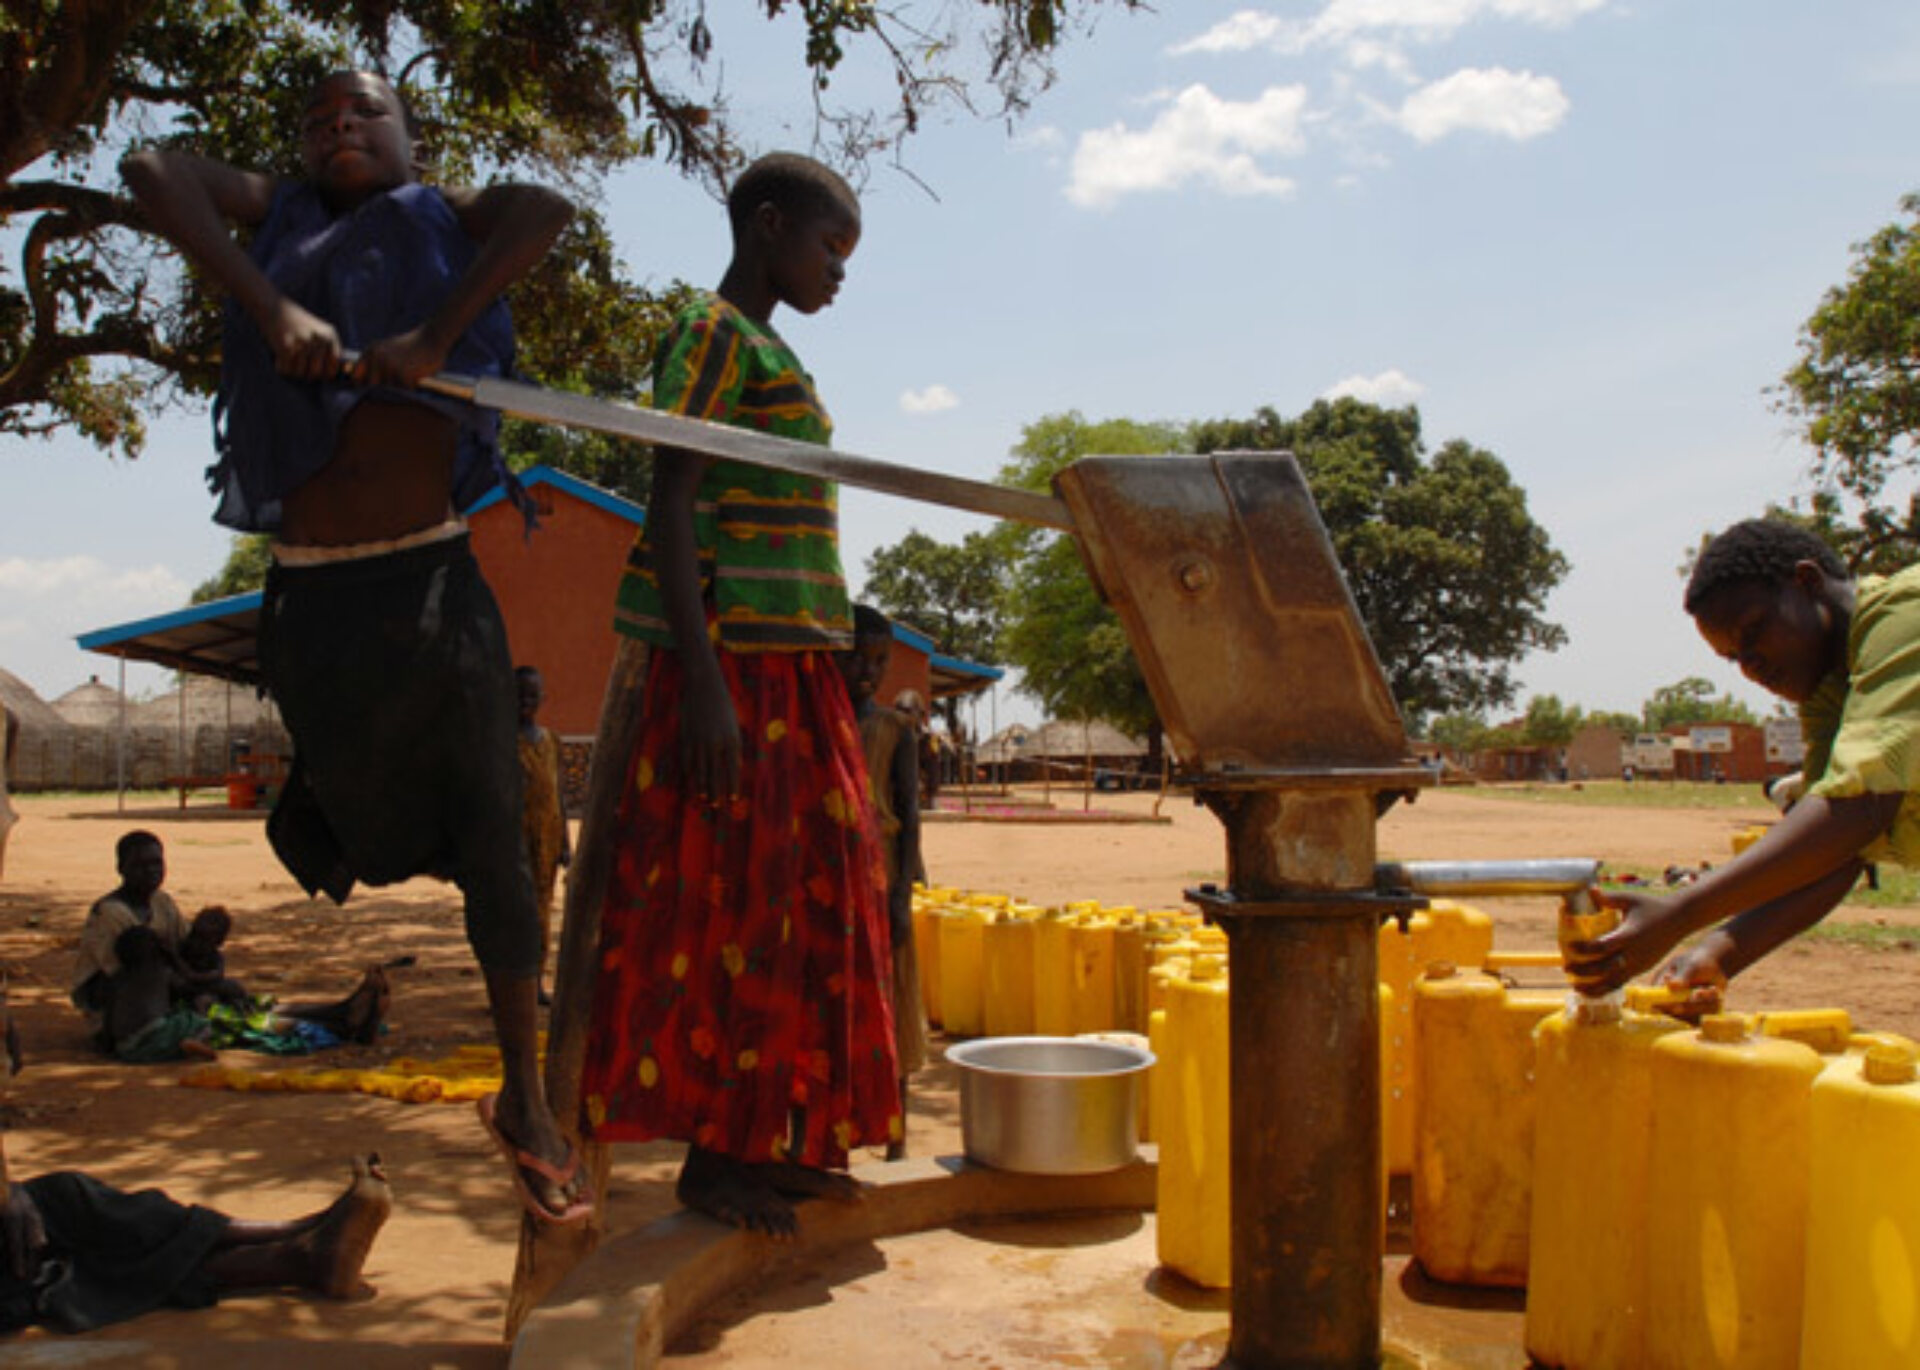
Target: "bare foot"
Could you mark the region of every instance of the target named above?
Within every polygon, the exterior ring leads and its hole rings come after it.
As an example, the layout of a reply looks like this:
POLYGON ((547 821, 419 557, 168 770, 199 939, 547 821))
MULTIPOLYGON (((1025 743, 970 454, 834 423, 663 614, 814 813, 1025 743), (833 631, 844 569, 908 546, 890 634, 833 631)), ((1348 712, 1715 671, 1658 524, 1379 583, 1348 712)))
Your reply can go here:
POLYGON ((346 1191, 319 1217, 319 1221, 297 1240, 310 1252, 312 1263, 311 1287, 330 1298, 343 1299, 371 1292, 361 1279, 363 1265, 377 1234, 392 1210, 391 1192, 377 1152, 353 1161, 353 1178, 346 1191))
POLYGON ((370 1045, 376 1042, 389 1010, 391 998, 390 985, 382 967, 374 966, 366 971, 360 984, 344 1003, 345 1017, 343 1037, 362 1045, 370 1045))
POLYGON ((824 1198, 843 1203, 858 1203, 865 1197, 863 1187, 848 1174, 811 1167, 789 1162, 777 1162, 750 1167, 782 1196, 795 1199, 824 1198))
POLYGON ((779 1239, 791 1239, 797 1231, 797 1220, 792 1206, 762 1173, 775 1167, 746 1164, 700 1147, 690 1147, 675 1190, 682 1205, 740 1229, 761 1232, 779 1239))
POLYGON ((182 1058, 190 1060, 210 1061, 218 1059, 219 1053, 210 1043, 197 1038, 187 1038, 180 1043, 179 1051, 182 1058))

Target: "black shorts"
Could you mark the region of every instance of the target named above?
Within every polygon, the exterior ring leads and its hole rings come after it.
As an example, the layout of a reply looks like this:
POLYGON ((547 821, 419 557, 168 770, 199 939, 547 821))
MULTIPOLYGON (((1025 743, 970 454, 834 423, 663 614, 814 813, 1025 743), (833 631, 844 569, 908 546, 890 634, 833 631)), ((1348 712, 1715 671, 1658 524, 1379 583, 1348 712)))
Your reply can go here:
POLYGON ((343 903, 356 881, 378 886, 425 874, 451 879, 464 894, 467 936, 483 969, 517 975, 537 974, 541 954, 537 914, 521 836, 522 778, 516 747, 518 700, 503 620, 463 536, 380 556, 311 566, 274 566, 267 577, 259 644, 264 674, 295 744, 294 768, 268 822, 268 836, 284 865, 306 889, 343 903))

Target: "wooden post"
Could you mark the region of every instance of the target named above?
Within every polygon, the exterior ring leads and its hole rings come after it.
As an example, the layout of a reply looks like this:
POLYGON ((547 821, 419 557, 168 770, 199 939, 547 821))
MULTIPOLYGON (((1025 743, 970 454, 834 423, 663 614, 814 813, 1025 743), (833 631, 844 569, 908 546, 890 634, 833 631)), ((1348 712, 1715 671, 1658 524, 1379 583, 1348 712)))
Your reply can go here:
POLYGON ((644 687, 650 650, 644 642, 622 636, 611 668, 591 759, 584 812, 567 879, 562 932, 555 972, 544 1079, 547 1099, 561 1129, 581 1152, 583 1169, 598 1199, 595 1215, 588 1224, 563 1228, 523 1215, 516 1268, 505 1321, 504 1339, 511 1343, 522 1323, 567 1272, 596 1247, 603 1230, 609 1166, 607 1147, 581 1141, 580 1082, 595 983, 602 906, 613 863, 614 828, 630 759, 644 713, 644 687))

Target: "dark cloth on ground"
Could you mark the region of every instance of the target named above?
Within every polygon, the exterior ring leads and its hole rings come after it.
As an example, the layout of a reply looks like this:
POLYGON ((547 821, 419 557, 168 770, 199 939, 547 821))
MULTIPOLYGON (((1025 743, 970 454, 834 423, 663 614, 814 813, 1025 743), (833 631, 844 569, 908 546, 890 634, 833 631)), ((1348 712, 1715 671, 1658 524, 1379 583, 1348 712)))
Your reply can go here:
POLYGON ((179 1004, 162 1017, 153 1019, 115 1043, 112 1053, 125 1063, 146 1064, 181 1059, 183 1044, 190 1040, 206 1040, 209 1034, 208 1019, 189 1006, 179 1004))
POLYGON ((528 977, 538 972, 540 945, 531 881, 521 840, 522 782, 517 750, 518 702, 503 620, 463 536, 383 555, 311 566, 271 568, 263 601, 260 635, 261 666, 296 746, 293 769, 267 825, 274 851, 303 887, 343 903, 356 881, 378 886, 425 874, 451 879, 464 895, 467 936, 483 969, 528 977))
POLYGON ((132 1318, 161 1307, 202 1308, 217 1302, 217 1288, 202 1266, 228 1227, 229 1219, 212 1209, 178 1203, 157 1189, 127 1193, 79 1172, 56 1172, 24 1182, 43 1220, 48 1242, 31 1280, 19 1280, 0 1260, 0 1333, 38 1323, 62 1332, 79 1333, 132 1318))

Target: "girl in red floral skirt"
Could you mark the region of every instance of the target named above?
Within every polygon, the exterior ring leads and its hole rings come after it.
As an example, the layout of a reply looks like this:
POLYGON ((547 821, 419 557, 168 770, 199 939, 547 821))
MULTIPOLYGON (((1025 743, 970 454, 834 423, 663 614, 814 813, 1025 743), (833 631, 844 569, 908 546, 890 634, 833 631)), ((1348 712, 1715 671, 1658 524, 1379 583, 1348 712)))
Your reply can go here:
MULTIPOLYGON (((619 812, 618 848, 602 918, 600 958, 582 1087, 589 1126, 603 1142, 675 1137, 691 1144, 677 1191, 683 1203, 734 1225, 781 1235, 794 1231, 793 1198, 854 1193, 842 1169, 853 1146, 888 1144, 902 1129, 893 1041, 885 880, 857 723, 832 655, 853 637, 837 544, 837 493, 830 483, 682 453, 656 463, 649 514, 620 590, 616 627, 652 644, 642 727, 619 812)), ((655 361, 656 407, 825 444, 832 427, 807 374, 768 323, 780 303, 810 315, 832 302, 861 229, 857 201, 841 177, 809 158, 777 153, 749 166, 728 196, 735 254, 716 294, 699 297, 677 318, 655 361)))

